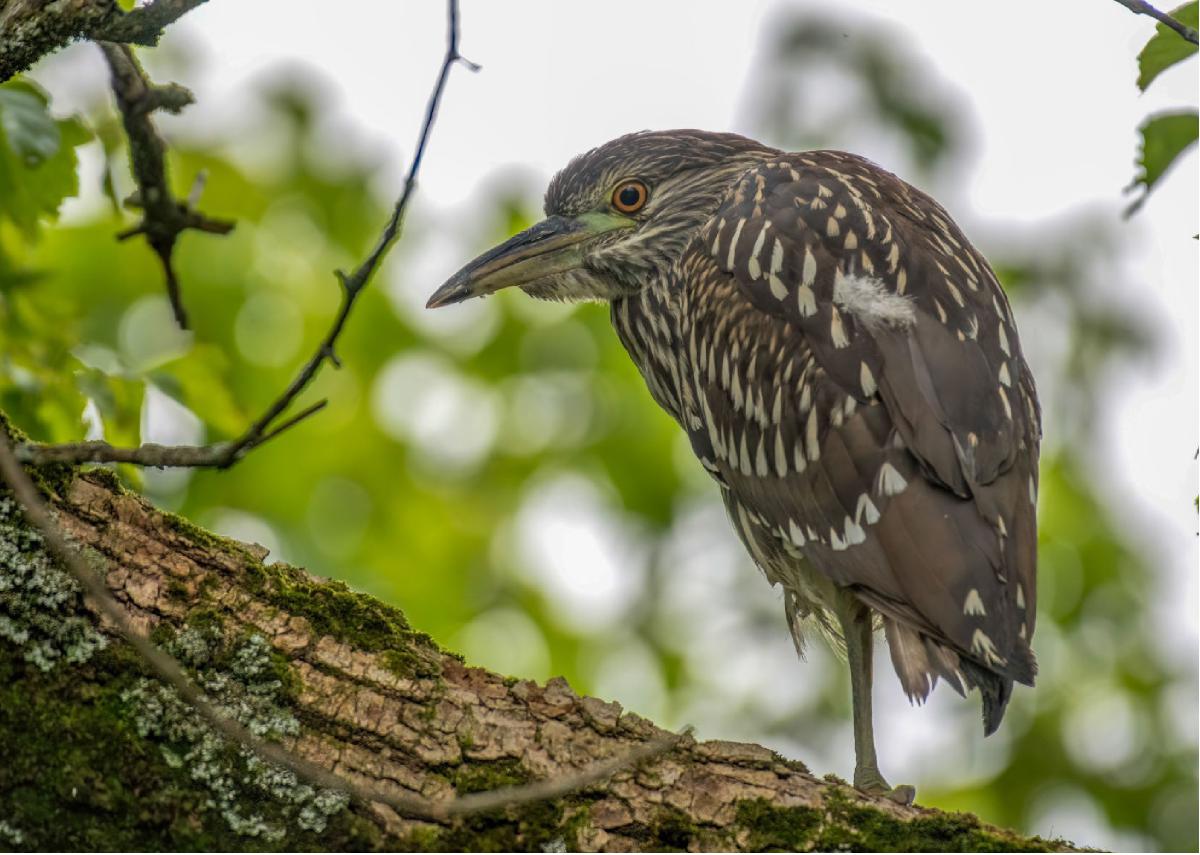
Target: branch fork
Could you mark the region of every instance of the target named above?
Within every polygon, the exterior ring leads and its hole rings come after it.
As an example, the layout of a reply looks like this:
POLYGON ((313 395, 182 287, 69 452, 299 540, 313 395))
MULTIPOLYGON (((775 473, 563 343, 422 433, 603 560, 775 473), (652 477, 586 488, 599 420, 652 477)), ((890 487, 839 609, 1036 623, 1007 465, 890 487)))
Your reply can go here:
POLYGON ((187 200, 176 200, 170 190, 166 159, 166 145, 150 118, 157 109, 177 113, 194 100, 191 91, 177 84, 156 85, 150 81, 128 45, 102 41, 98 44, 109 66, 113 90, 129 143, 131 168, 139 191, 124 203, 143 212, 139 224, 116 235, 119 242, 141 234, 160 260, 164 272, 167 293, 176 322, 183 329, 188 329, 188 317, 183 303, 181 289, 172 261, 173 250, 181 233, 189 229, 220 235, 230 233, 235 223, 208 217, 195 209, 193 198, 199 195, 195 184, 187 200))

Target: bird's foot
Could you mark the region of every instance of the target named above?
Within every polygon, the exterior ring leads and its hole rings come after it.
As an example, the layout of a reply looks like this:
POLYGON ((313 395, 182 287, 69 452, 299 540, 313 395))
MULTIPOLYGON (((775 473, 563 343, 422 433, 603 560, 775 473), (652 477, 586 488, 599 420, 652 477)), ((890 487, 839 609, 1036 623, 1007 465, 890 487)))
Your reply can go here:
POLYGON ((856 772, 854 779, 855 788, 868 794, 883 797, 903 805, 911 805, 915 799, 915 789, 912 785, 904 784, 894 787, 890 786, 877 770, 868 770, 866 771, 856 772))

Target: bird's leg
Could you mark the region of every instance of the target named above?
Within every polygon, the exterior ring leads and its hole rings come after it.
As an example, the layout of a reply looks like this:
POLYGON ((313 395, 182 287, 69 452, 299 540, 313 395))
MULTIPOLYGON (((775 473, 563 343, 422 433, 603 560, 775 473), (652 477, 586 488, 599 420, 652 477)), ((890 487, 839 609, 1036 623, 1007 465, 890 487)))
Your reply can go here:
POLYGON ((854 788, 873 794, 882 795, 904 804, 910 804, 915 797, 915 790, 910 784, 892 788, 879 771, 873 736, 872 705, 872 660, 873 638, 871 610, 846 591, 838 611, 846 646, 851 678, 854 741, 856 758, 854 777, 854 788))

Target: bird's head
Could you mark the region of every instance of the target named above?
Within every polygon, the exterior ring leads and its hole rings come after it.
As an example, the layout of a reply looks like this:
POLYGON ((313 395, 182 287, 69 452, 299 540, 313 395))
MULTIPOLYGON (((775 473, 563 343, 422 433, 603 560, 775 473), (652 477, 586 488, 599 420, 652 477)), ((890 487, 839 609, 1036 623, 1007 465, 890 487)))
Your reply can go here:
POLYGON ((730 189, 736 178, 754 163, 778 152, 744 137, 691 130, 636 133, 620 137, 573 159, 550 183, 545 200, 545 219, 474 259, 443 284, 427 302, 433 309, 516 285, 534 297, 564 301, 611 300, 633 294, 666 269, 677 259, 730 189))

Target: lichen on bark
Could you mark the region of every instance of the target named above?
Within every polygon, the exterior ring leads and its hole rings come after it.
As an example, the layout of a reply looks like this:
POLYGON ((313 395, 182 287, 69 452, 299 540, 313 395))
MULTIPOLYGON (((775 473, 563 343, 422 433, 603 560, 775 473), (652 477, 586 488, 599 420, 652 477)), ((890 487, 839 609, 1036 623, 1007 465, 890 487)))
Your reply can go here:
MULTIPOLYGON (((104 634, 85 662, 58 661, 49 671, 32 663, 10 637, 0 645, 0 847, 52 849, 178 849, 657 850, 866 849, 889 850, 1048 850, 1066 846, 990 827, 969 816, 899 806, 814 777, 801 765, 754 744, 686 741, 670 753, 566 797, 477 814, 440 824, 409 820, 380 805, 352 804, 270 771, 238 749, 214 742, 121 641, 105 633, 77 596, 62 614, 104 634)), ((102 470, 43 478, 65 533, 106 565, 108 585, 141 629, 174 653, 216 701, 258 732, 278 739, 298 756, 384 790, 432 800, 565 775, 666 734, 615 703, 577 696, 561 678, 541 685, 471 668, 410 627, 400 610, 291 566, 266 562, 265 549, 221 538, 153 508, 102 470)), ((16 539, 22 555, 37 553, 38 544, 25 529, 16 539)))
POLYGON ((88 616, 79 614, 81 592, 78 583, 68 574, 56 567, 45 547, 41 535, 26 525, 20 508, 10 495, 0 492, 0 596, 0 638, 12 645, 26 661, 47 672, 61 662, 81 664, 107 644, 106 637, 96 629, 88 616))

